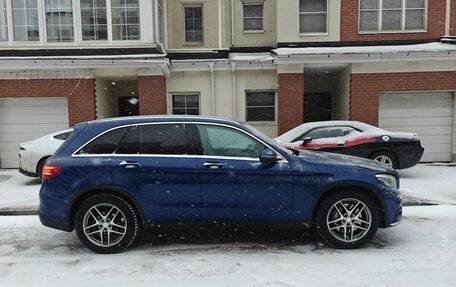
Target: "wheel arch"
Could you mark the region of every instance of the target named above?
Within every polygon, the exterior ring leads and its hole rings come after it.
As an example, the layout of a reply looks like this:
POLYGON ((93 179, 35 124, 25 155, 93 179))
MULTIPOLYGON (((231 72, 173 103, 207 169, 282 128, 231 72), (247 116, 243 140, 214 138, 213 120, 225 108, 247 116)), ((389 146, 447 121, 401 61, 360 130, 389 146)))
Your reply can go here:
POLYGON ((143 211, 141 207, 135 198, 125 191, 115 187, 105 186, 97 186, 95 187, 87 188, 79 192, 71 201, 70 208, 67 215, 68 221, 70 227, 70 231, 74 229, 74 219, 78 208, 84 201, 92 196, 100 194, 110 194, 115 195, 121 197, 125 200, 130 204, 131 204, 134 210, 139 217, 140 218, 139 223, 140 228, 144 228, 146 226, 145 219, 143 211))
POLYGON ((375 189, 369 186, 356 182, 348 182, 344 183, 337 183, 327 187, 324 191, 320 192, 313 202, 311 209, 307 218, 305 222, 305 225, 310 227, 313 226, 316 212, 321 203, 330 195, 342 191, 356 191, 364 193, 369 195, 374 201, 379 212, 380 219, 380 227, 384 227, 388 225, 386 206, 385 202, 375 189))
POLYGON ((38 161, 35 168, 36 169, 36 173, 39 177, 40 172, 39 170, 39 166, 52 156, 53 155, 47 155, 45 156, 44 156, 39 160, 38 161))

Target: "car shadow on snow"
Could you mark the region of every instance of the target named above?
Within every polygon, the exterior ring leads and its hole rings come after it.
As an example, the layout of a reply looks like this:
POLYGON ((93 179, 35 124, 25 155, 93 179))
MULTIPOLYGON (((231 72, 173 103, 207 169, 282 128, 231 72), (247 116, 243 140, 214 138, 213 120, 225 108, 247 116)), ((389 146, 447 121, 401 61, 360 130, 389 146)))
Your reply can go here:
POLYGON ((37 178, 33 178, 33 179, 25 181, 24 184, 24 185, 29 186, 37 185, 41 185, 41 179, 37 178))

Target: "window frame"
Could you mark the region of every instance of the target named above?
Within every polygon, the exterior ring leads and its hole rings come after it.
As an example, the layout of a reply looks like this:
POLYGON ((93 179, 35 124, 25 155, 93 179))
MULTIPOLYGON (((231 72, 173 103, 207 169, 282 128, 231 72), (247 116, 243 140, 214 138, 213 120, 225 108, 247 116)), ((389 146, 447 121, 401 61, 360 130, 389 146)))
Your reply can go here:
MULTIPOLYGON (((378 9, 378 19, 377 30, 361 30, 361 1, 358 1, 358 34, 377 34, 410 33, 428 33, 428 0, 424 0, 424 8, 416 8, 408 9, 406 8, 407 0, 401 0, 402 7, 401 8, 401 30, 382 30, 383 10, 383 4, 384 0, 377 0, 379 4, 378 9), (412 10, 424 10, 424 29, 406 29, 406 12, 412 10)), ((374 11, 373 9, 367 9, 363 11, 369 10, 374 11)))
MULTIPOLYGON (((76 28, 77 22, 75 19, 75 9, 76 7, 75 2, 79 2, 79 0, 70 0, 71 2, 71 7, 72 11, 71 12, 73 36, 71 41, 62 41, 60 38, 60 41, 49 41, 48 34, 48 26, 46 6, 46 0, 44 0, 43 5, 43 13, 41 14, 44 14, 43 18, 44 26, 44 30, 42 31, 45 35, 44 42, 45 40, 46 44, 52 45, 56 45, 60 46, 68 44, 72 44, 76 43, 77 35, 76 28)), ((56 26, 56 27, 60 27, 61 25, 60 26, 56 26)))
POLYGON ((6 38, 5 40, 1 40, 0 38, 0 45, 11 42, 10 41, 11 35, 10 36, 9 26, 10 28, 9 18, 10 18, 8 14, 9 8, 9 1, 7 0, 0 0, 0 2, 3 2, 5 6, 4 7, 4 11, 1 11, 0 9, 0 13, 4 13, 4 14, 6 18, 6 25, 5 29, 6 33, 6 38))
MULTIPOLYGON (((103 44, 112 42, 112 37, 110 34, 112 29, 111 24, 110 24, 112 20, 110 17, 110 13, 108 9, 108 5, 109 7, 111 2, 112 1, 108 0, 109 1, 103 0, 105 3, 106 15, 107 37, 107 39, 95 40, 84 40, 83 37, 83 27, 82 29, 83 24, 82 19, 83 19, 82 14, 82 7, 80 1, 78 0, 77 3, 77 8, 78 12, 76 16, 78 19, 78 27, 79 33, 80 35, 78 39, 80 43, 94 44, 98 44, 103 43, 103 44)), ((93 8, 92 11, 93 13, 93 8)))
MULTIPOLYGON (((170 108, 169 109, 169 113, 172 115, 177 115, 175 116, 184 115, 197 116, 197 115, 193 115, 185 113, 186 114, 174 114, 174 110, 173 101, 174 96, 197 96, 198 98, 198 115, 202 115, 201 114, 201 96, 200 92, 180 92, 176 93, 169 93, 169 104, 170 108)), ((184 109, 187 110, 187 108, 185 105, 184 109)))
POLYGON ((330 0, 325 0, 326 2, 326 9, 325 14, 326 20, 326 31, 322 32, 314 31, 316 32, 302 32, 300 28, 301 24, 301 15, 307 14, 308 15, 317 14, 321 14, 324 12, 301 12, 300 9, 300 2, 304 0, 299 0, 298 14, 299 20, 298 18, 298 23, 299 27, 298 28, 300 37, 301 36, 308 36, 329 35, 329 14, 330 0))
MULTIPOLYGON (((187 46, 200 46, 204 45, 204 3, 200 2, 195 2, 197 3, 186 3, 182 4, 183 27, 183 44, 187 46), (201 42, 187 42, 186 39, 186 24, 185 9, 187 8, 201 8, 201 23, 202 21, 201 28, 201 42)), ((191 31, 195 31, 197 30, 193 30, 191 31)))
POLYGON ((243 15, 243 33, 247 34, 252 33, 264 33, 264 2, 244 2, 242 3, 243 15), (262 12, 261 17, 247 17, 245 15, 245 7, 247 6, 261 6, 262 8, 262 12), (245 29, 245 20, 248 19, 259 19, 261 18, 261 29, 245 29))
POLYGON ((256 89, 254 90, 245 90, 245 122, 255 124, 275 124, 277 123, 278 109, 278 99, 277 92, 276 90, 268 89, 256 89), (248 108, 259 107, 272 107, 270 106, 248 106, 247 101, 248 93, 273 93, 274 99, 274 120, 272 121, 249 121, 247 120, 248 116, 248 108))

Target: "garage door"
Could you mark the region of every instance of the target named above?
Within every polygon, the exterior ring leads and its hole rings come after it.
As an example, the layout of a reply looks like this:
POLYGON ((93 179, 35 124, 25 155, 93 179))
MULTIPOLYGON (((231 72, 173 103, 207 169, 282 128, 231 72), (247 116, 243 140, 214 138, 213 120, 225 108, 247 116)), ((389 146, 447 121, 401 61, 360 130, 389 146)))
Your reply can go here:
POLYGON ((454 102, 453 93, 441 92, 437 93, 414 93, 384 94, 380 95, 379 120, 379 126, 387 130, 394 131, 414 132, 420 136, 425 152, 421 161, 451 161, 452 145, 453 120, 454 102))
POLYGON ((26 98, 22 99, 0 99, 0 167, 5 168, 18 168, 18 159, 19 143, 33 139, 52 132, 68 128, 69 124, 68 119, 68 106, 66 98, 26 98))

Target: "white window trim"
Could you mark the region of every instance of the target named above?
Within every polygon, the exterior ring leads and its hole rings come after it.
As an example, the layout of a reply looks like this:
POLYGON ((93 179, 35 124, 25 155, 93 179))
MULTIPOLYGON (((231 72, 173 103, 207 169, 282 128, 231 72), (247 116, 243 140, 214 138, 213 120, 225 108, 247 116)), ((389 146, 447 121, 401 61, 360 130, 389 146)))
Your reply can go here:
MULTIPOLYGON (((104 47, 108 45, 121 46, 144 44, 142 19, 140 14, 140 40, 112 40, 112 23, 111 0, 106 0, 108 35, 108 40, 92 41, 82 41, 82 23, 80 7, 80 0, 72 0, 73 10, 73 18, 74 40, 73 42, 47 42, 47 35, 46 23, 45 0, 37 0, 38 6, 39 32, 39 41, 14 41, 14 32, 11 1, 16 1, 14 0, 6 0, 8 31, 8 41, 0 41, 0 47, 10 46, 14 47, 21 46, 31 47, 35 46, 62 47, 94 46, 102 46, 104 47)), ((139 10, 142 11, 142 1, 139 1, 139 10)))
POLYGON ((298 23, 299 27, 298 28, 299 32, 299 36, 322 36, 329 35, 329 10, 330 1, 328 0, 326 0, 326 31, 324 32, 301 32, 300 29, 300 21, 301 15, 318 14, 324 13, 322 12, 304 12, 298 11, 299 18, 298 23))
MULTIPOLYGON (((260 34, 265 32, 264 27, 264 1, 262 2, 251 2, 243 1, 242 3, 243 15, 242 20, 243 18, 243 24, 242 22, 243 28, 243 33, 246 34, 260 34), (262 22, 262 28, 264 29, 254 30, 245 30, 245 22, 244 7, 247 6, 257 6, 260 5, 262 6, 262 18, 261 16, 262 22)), ((261 18, 259 17, 247 17, 250 18, 261 18)))
POLYGON ((204 44, 204 17, 204 7, 203 2, 185 2, 181 1, 182 3, 182 7, 183 27, 183 45, 186 46, 203 46, 204 44), (185 24, 185 8, 187 8, 188 7, 200 7, 202 11, 201 10, 202 18, 202 27, 201 31, 202 35, 202 41, 200 42, 187 42, 186 40, 185 33, 186 29, 185 24))
MULTIPOLYGON (((388 30, 384 31, 382 30, 383 2, 384 0, 379 0, 378 19, 378 30, 371 30, 361 31, 361 1, 359 1, 358 6, 358 34, 396 34, 400 33, 404 34, 413 33, 427 33, 428 21, 428 0, 423 0, 425 1, 424 12, 424 29, 405 29, 406 19, 406 0, 401 0, 403 5, 401 9, 401 23, 402 29, 398 30, 388 30)), ((421 10, 420 8, 415 10, 421 10)))
POLYGON ((277 91, 272 89, 248 89, 250 90, 245 90, 244 95, 245 99, 245 117, 244 121, 250 124, 255 124, 255 125, 259 124, 270 125, 276 125, 278 121, 278 98, 277 91), (247 104, 247 93, 251 93, 252 92, 258 92, 256 93, 265 92, 273 92, 274 94, 274 121, 247 121, 247 111, 249 106, 247 104))

